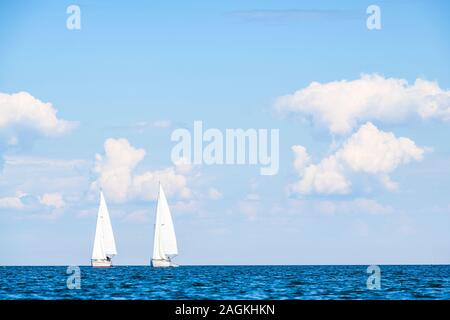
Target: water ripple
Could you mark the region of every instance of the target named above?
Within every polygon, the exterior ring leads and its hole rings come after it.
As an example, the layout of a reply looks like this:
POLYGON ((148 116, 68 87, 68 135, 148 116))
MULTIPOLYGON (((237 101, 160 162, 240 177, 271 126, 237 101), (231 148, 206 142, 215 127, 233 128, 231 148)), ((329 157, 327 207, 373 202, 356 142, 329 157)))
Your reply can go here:
POLYGON ((154 269, 148 266, 117 266, 110 269, 96 269, 89 267, 81 267, 81 289, 68 290, 66 283, 67 279, 66 267, 0 267, 0 299, 217 299, 450 299, 450 265, 425 266, 409 266, 381 266, 381 290, 367 290, 366 285, 367 277, 366 266, 182 266, 178 268, 162 269, 154 269))

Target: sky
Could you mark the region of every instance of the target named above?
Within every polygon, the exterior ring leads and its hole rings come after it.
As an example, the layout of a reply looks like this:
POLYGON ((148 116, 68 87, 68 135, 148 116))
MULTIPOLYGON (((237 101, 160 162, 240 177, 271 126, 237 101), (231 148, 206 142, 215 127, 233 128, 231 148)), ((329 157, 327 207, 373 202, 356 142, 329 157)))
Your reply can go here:
POLYGON ((163 184, 172 213, 180 251, 176 261, 181 265, 214 264, 450 264, 450 149, 449 145, 450 129, 450 7, 447 1, 234 1, 15 1, 0 2, 0 265, 89 265, 91 259, 100 187, 105 193, 118 250, 115 265, 150 264, 158 180, 163 184), (226 129, 279 129, 279 171, 273 175, 260 175, 260 165, 202 164, 172 161, 172 133, 181 127, 193 133, 194 121, 202 121, 204 129, 215 128, 225 134, 226 129), (380 10, 381 29, 367 28, 368 6, 377 5, 380 10), (72 13, 66 11, 71 4, 80 7, 80 29, 69 29, 66 24, 72 13))

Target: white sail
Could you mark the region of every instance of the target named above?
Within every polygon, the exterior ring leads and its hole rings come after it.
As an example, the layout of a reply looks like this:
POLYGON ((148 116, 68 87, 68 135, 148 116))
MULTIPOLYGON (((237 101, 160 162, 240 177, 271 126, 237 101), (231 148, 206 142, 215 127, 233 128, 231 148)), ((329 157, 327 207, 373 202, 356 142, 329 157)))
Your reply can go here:
POLYGON ((159 201, 158 199, 156 214, 154 229, 154 237, 153 250, 153 254, 152 258, 155 260, 160 260, 168 258, 162 254, 160 247, 160 220, 161 220, 158 208, 159 206, 159 201))
POLYGON ((101 194, 99 213, 100 211, 103 218, 102 224, 103 226, 104 251, 107 256, 111 257, 117 254, 117 252, 114 237, 111 223, 108 210, 106 205, 106 201, 105 200, 102 191, 101 194))
POLYGON ((106 259, 106 256, 103 243, 103 235, 100 211, 97 217, 96 231, 92 256, 92 260, 102 260, 106 259))
POLYGON ((103 260, 107 258, 107 257, 111 257, 117 254, 114 237, 108 211, 104 197, 101 191, 100 199, 100 203, 97 220, 96 231, 93 250, 92 259, 95 260, 103 260))
POLYGON ((167 260, 171 256, 177 255, 178 253, 176 237, 169 207, 163 190, 160 183, 159 191, 156 215, 154 241, 153 260, 167 260))

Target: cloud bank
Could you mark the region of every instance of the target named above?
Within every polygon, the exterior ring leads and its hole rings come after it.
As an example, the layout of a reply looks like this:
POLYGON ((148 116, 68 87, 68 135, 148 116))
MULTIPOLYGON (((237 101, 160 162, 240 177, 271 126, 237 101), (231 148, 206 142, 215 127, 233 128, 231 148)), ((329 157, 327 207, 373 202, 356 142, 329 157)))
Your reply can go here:
POLYGON ((282 113, 288 113, 299 114, 311 119, 315 123, 319 123, 326 126, 331 133, 338 134, 345 134, 349 133, 362 124, 368 121, 402 121, 414 116, 422 119, 437 118, 445 120, 450 120, 450 90, 443 90, 437 83, 418 78, 413 84, 409 84, 405 79, 387 78, 373 73, 372 75, 362 75, 360 79, 352 80, 342 80, 325 83, 313 82, 308 86, 293 93, 276 99, 275 108, 282 113))
POLYGON ((15 217, 20 218, 26 218, 49 219, 51 220, 59 218, 63 215, 63 209, 66 205, 61 193, 45 193, 41 196, 37 196, 21 191, 17 191, 15 196, 8 196, 0 198, 0 210, 9 214, 14 214, 15 217), (21 213, 20 215, 16 215, 17 211, 21 213))
POLYGON ((158 194, 159 182, 161 182, 167 196, 174 196, 183 199, 189 199, 191 196, 191 191, 187 185, 187 176, 191 170, 191 166, 184 162, 180 162, 175 165, 160 170, 150 171, 146 171, 139 173, 135 172, 136 167, 144 158, 146 154, 145 150, 133 147, 126 139, 118 139, 108 138, 104 144, 104 155, 97 154, 96 156, 94 172, 98 174, 98 178, 92 185, 93 188, 102 188, 111 200, 119 203, 127 200, 136 198, 143 199, 156 199, 158 194))
POLYGON ((64 120, 57 117, 57 111, 53 107, 51 103, 45 103, 35 98, 27 92, 21 92, 13 94, 0 93, 0 168, 3 168, 3 154, 12 150, 18 150, 31 145, 36 138, 40 136, 56 136, 64 134, 68 132, 76 126, 76 123, 64 120))
POLYGON ((345 194, 350 192, 351 182, 347 175, 358 173, 364 173, 378 176, 380 180, 388 190, 396 189, 396 183, 390 180, 389 174, 401 165, 414 161, 419 161, 423 159, 424 149, 417 146, 412 140, 403 137, 397 138, 393 133, 381 131, 371 123, 367 121, 359 130, 349 137, 337 151, 316 164, 312 164, 305 147, 297 145, 292 147, 294 155, 294 169, 300 177, 299 181, 290 186, 290 191, 294 193, 303 194, 317 193, 324 194, 345 194))
POLYGON ((51 136, 63 134, 69 131, 75 127, 76 123, 57 118, 57 110, 54 109, 51 103, 44 103, 26 92, 18 92, 20 93, 10 94, 0 93, 0 129, 23 126, 33 129, 37 132, 47 136, 51 136))

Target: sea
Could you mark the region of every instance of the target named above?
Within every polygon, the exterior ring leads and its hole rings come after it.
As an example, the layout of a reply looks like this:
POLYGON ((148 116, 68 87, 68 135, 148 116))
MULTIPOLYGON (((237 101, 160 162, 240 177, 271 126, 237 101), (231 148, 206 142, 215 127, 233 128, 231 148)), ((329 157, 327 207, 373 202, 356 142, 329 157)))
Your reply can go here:
POLYGON ((336 300, 410 299, 445 300, 450 299, 450 265, 380 265, 378 270, 373 268, 368 270, 368 266, 337 265, 303 266, 181 266, 177 268, 153 268, 149 266, 116 266, 106 269, 99 269, 88 266, 75 267, 59 266, 0 266, 0 299, 46 299, 50 300, 73 299, 106 300, 124 299, 133 300, 222 299, 310 299, 317 300, 321 299, 336 300))

